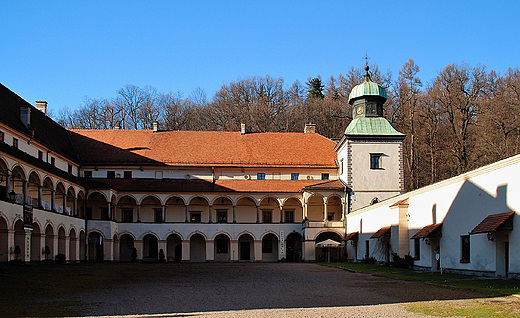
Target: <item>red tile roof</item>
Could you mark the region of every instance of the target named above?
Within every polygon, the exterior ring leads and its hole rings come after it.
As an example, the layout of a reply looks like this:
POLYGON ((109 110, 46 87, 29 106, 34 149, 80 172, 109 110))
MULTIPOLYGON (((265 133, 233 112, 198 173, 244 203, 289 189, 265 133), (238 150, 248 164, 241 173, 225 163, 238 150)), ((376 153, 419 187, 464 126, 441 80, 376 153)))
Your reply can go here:
POLYGON ((473 234, 494 232, 500 230, 512 229, 512 219, 516 212, 507 212, 504 213, 489 215, 472 230, 469 234, 473 234))
POLYGON ((353 232, 347 235, 343 240, 343 241, 356 240, 358 239, 358 234, 359 232, 355 231, 357 232, 353 232))
POLYGON ((395 203, 389 206, 391 207, 395 207, 400 205, 409 199, 408 198, 400 200, 395 203))
POLYGON ((214 183, 210 181, 197 179, 188 180, 172 179, 87 179, 91 188, 104 189, 112 189, 118 191, 143 192, 220 192, 263 193, 297 193, 307 186, 322 182, 320 181, 298 181, 252 180, 218 180, 214 183))
POLYGON ((335 142, 321 135, 314 133, 251 133, 243 135, 239 132, 209 131, 164 131, 154 132, 150 130, 70 130, 71 137, 83 164, 99 165, 104 164, 196 166, 231 166, 294 167, 315 167, 336 168, 335 142))
POLYGON ((424 227, 409 239, 417 239, 429 237, 440 237, 442 233, 441 234, 442 227, 442 223, 436 223, 438 224, 434 224, 428 225, 424 227))
POLYGON ((388 227, 383 227, 380 229, 369 238, 378 238, 388 234, 389 236, 390 234, 390 232, 391 226, 386 226, 388 227))
POLYGON ((345 187, 339 180, 335 180, 333 181, 329 181, 316 184, 305 187, 304 191, 305 190, 341 190, 345 189, 345 187))

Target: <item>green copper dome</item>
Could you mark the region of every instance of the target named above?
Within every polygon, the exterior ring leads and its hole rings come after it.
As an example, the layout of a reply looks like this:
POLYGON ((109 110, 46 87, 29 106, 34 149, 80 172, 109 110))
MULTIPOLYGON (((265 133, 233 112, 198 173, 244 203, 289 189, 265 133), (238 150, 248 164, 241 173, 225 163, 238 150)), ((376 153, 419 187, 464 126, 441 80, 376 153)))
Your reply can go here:
POLYGON ((370 77, 369 70, 368 66, 365 66, 366 73, 364 81, 360 84, 355 86, 349 94, 348 103, 351 104, 353 100, 361 97, 368 96, 377 96, 383 98, 385 101, 387 98, 387 93, 384 87, 372 81, 370 77))

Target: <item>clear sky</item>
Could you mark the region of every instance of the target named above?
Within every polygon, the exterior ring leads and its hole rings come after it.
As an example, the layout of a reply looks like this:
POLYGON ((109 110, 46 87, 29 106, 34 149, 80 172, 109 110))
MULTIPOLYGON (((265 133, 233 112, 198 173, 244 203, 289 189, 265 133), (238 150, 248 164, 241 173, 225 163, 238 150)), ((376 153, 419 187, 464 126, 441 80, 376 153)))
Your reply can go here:
POLYGON ((465 62, 473 66, 479 63, 501 73, 520 64, 520 1, 352 1, 348 0, 338 1, 264 1, 196 1, 16 1, 0 0, 0 82, 31 103, 37 100, 47 100, 51 110, 56 113, 64 107, 77 108, 87 96, 94 99, 116 97, 118 89, 127 84, 156 87, 159 92, 182 91, 186 97, 199 86, 211 97, 225 83, 252 76, 282 77, 288 87, 296 80, 303 83, 310 77, 321 75, 324 80, 331 75, 345 74, 351 67, 363 67, 365 52, 383 71, 390 70, 396 80, 399 69, 411 56, 419 66, 422 82, 430 82, 447 64, 465 62))

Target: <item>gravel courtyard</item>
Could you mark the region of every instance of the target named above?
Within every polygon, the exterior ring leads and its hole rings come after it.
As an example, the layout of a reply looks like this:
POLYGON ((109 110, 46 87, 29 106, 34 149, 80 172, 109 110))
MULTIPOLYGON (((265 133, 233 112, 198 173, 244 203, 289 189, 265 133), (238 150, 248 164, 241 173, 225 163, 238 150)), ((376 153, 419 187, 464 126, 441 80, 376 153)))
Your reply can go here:
POLYGON ((81 295, 81 300, 87 304, 78 309, 86 316, 124 316, 137 315, 165 317, 337 317, 427 317, 406 312, 399 303, 428 300, 472 298, 481 297, 481 293, 465 290, 429 286, 419 282, 409 282, 378 277, 365 274, 353 273, 339 269, 305 263, 259 263, 207 264, 135 264, 135 266, 147 266, 142 276, 132 278, 117 284, 106 285, 81 295), (153 265, 160 269, 161 275, 153 275, 153 265))

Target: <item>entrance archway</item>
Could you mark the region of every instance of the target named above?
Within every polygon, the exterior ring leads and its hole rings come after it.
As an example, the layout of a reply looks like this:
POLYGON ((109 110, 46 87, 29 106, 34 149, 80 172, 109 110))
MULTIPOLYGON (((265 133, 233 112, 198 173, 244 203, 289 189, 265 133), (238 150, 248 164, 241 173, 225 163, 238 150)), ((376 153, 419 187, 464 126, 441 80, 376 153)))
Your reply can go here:
POLYGON ((295 232, 293 232, 288 235, 286 239, 286 258, 287 262, 298 262, 302 260, 302 237, 299 233, 295 232))
POLYGON ((274 262, 278 261, 278 256, 279 252, 278 245, 278 238, 272 233, 270 233, 265 235, 262 239, 262 261, 269 262, 274 262))
POLYGON ((101 234, 96 232, 93 232, 88 235, 88 260, 92 262, 102 262, 104 259, 103 238, 101 234))
POLYGON ((31 236, 31 261, 40 261, 41 259, 42 252, 41 247, 41 231, 40 227, 38 223, 34 222, 32 228, 33 226, 33 230, 31 236))
POLYGON ((8 253, 8 228, 6 220, 4 218, 0 217, 0 261, 3 262, 7 262, 9 254, 8 253))
MULTIPOLYGON (((325 261, 329 260, 328 254, 330 251, 330 261, 333 262, 341 260, 342 258, 344 248, 335 248, 319 247, 315 247, 316 261, 325 261)), ((323 232, 316 237, 315 244, 329 239, 342 243, 341 238, 339 234, 332 232, 323 232)))
POLYGON ((119 257, 120 261, 127 262, 131 261, 132 260, 131 255, 134 248, 134 240, 132 236, 128 234, 123 234, 120 238, 120 246, 119 257))
POLYGON ((230 260, 230 241, 228 236, 224 234, 220 234, 215 237, 214 242, 214 260, 217 262, 229 262, 230 260))
POLYGON ((254 260, 254 241, 251 235, 248 234, 244 234, 239 237, 238 241, 239 245, 239 260, 242 261, 249 261, 254 260))
POLYGON ((152 234, 148 234, 144 236, 143 241, 143 260, 154 261, 158 260, 158 242, 157 238, 153 235, 152 234))
POLYGON ((191 237, 190 242, 190 261, 193 262, 205 262, 206 260, 206 244, 204 236, 200 234, 195 234, 191 237))
POLYGON ((167 237, 167 261, 172 262, 181 262, 182 258, 182 241, 180 236, 176 234, 172 234, 167 237))

